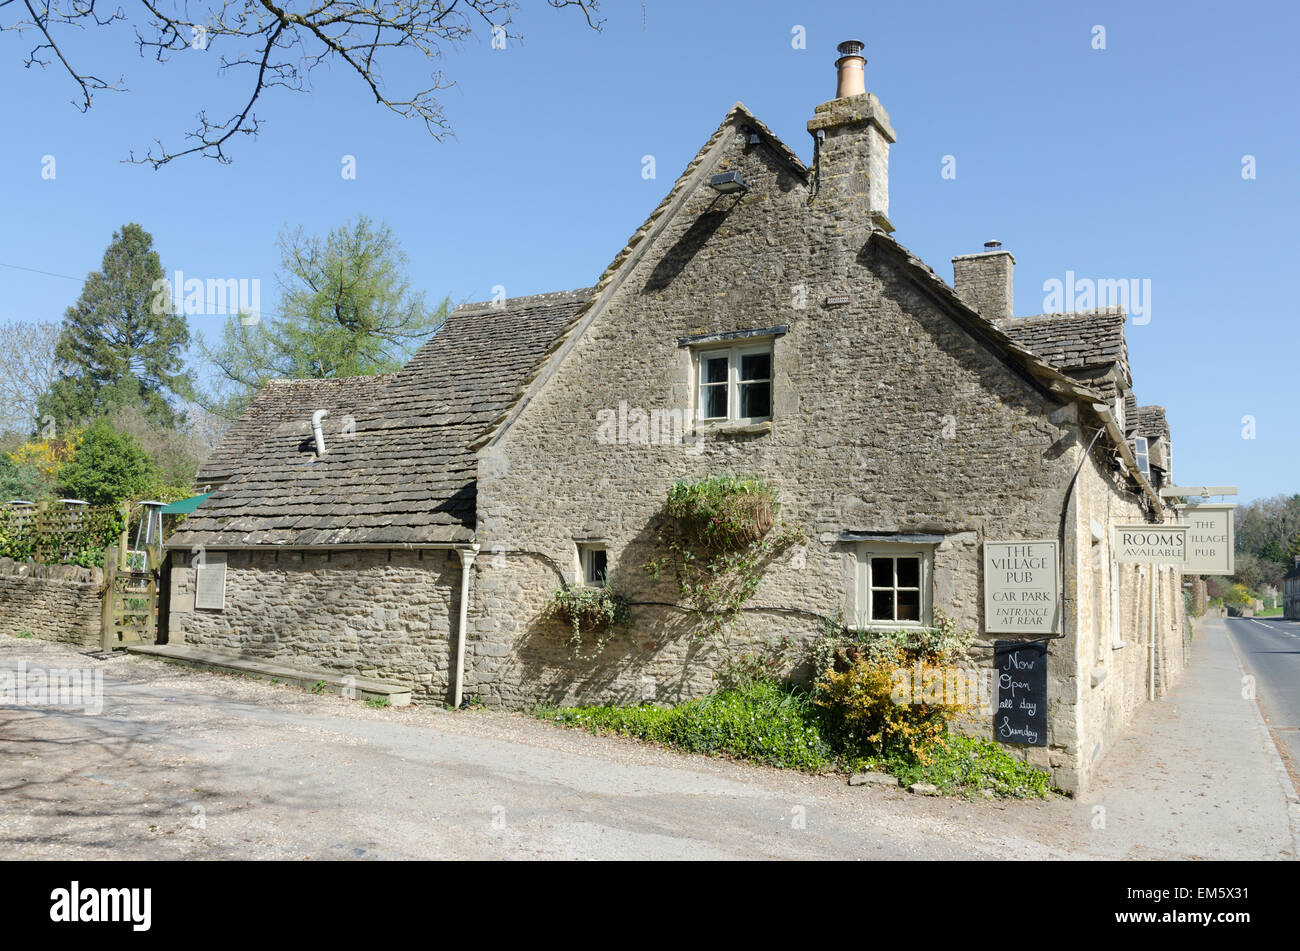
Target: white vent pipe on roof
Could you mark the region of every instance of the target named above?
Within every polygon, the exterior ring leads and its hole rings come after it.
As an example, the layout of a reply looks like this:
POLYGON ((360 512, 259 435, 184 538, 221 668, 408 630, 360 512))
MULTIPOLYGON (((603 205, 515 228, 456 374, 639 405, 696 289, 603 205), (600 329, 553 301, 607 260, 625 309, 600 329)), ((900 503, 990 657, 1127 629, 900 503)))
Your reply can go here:
POLYGON ((326 450, 321 423, 322 420, 329 415, 329 411, 325 409, 319 409, 314 412, 311 419, 311 423, 313 431, 317 456, 320 457, 324 455, 326 450))

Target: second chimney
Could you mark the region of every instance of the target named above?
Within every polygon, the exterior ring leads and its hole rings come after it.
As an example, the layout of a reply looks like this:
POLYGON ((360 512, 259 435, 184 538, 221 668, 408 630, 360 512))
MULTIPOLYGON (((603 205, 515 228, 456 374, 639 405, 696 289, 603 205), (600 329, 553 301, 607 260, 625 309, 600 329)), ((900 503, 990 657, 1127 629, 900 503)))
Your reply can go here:
POLYGON ((990 241, 985 243, 983 252, 957 256, 952 259, 954 271, 954 286, 959 296, 982 316, 994 323, 1013 318, 1013 279, 1014 257, 1002 248, 999 241, 990 241))

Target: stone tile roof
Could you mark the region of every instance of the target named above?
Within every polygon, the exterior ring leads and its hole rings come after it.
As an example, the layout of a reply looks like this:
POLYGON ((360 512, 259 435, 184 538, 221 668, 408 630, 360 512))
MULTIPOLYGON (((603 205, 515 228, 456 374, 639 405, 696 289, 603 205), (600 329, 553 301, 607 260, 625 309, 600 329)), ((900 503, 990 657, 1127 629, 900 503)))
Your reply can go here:
POLYGON ((1137 434, 1151 438, 1162 438, 1166 440, 1170 440, 1170 428, 1167 421, 1165 407, 1156 405, 1136 407, 1136 427, 1137 434))
POLYGON ((228 430, 218 446, 198 470, 195 480, 201 485, 228 481, 245 471, 257 446, 286 426, 297 426, 297 431, 309 435, 311 413, 318 409, 328 409, 332 415, 346 407, 367 403, 394 378, 395 374, 311 380, 272 380, 265 385, 252 402, 228 430))
POLYGON ((1000 329, 1022 346, 1061 369, 1073 375, 1117 365, 1130 385, 1132 380, 1125 334, 1126 315, 1123 308, 1113 307, 1066 313, 1042 314, 999 321, 1000 329))
POLYGON ((243 473, 219 489, 185 521, 169 543, 170 547, 271 545, 287 547, 437 544, 469 540, 475 528, 476 458, 469 445, 516 398, 523 380, 590 298, 591 288, 460 307, 401 371, 386 378, 353 406, 342 405, 323 422, 327 454, 317 459, 309 431, 309 412, 301 427, 262 428, 262 441, 247 446, 248 463, 243 473), (353 432, 342 431, 346 416, 352 418, 353 432))

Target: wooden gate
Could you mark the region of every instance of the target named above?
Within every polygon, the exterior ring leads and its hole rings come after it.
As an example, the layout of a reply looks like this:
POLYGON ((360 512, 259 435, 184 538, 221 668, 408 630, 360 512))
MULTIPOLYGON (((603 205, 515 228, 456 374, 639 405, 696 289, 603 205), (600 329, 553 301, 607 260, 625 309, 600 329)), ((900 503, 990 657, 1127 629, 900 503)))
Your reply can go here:
POLYGON ((127 552, 124 544, 110 547, 105 551, 104 564, 105 587, 103 601, 102 649, 106 651, 129 645, 156 643, 157 628, 159 551, 152 547, 140 552, 127 552))

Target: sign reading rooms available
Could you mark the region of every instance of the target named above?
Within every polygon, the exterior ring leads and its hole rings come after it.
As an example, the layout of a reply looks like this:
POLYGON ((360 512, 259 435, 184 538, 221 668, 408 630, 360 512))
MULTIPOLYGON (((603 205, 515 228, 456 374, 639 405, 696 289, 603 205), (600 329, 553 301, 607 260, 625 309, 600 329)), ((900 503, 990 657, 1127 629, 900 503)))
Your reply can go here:
POLYGON ((1060 633, 1060 595, 1058 569, 1059 558, 1057 542, 1053 540, 1027 540, 1023 541, 990 541, 984 543, 984 588, 985 630, 990 633, 1047 634, 1060 633))
POLYGON ((1140 564, 1167 564, 1182 565, 1186 559, 1187 537, 1188 528, 1184 525, 1158 524, 1138 524, 1134 525, 1116 525, 1113 529, 1113 544, 1114 558, 1117 563, 1140 564))

